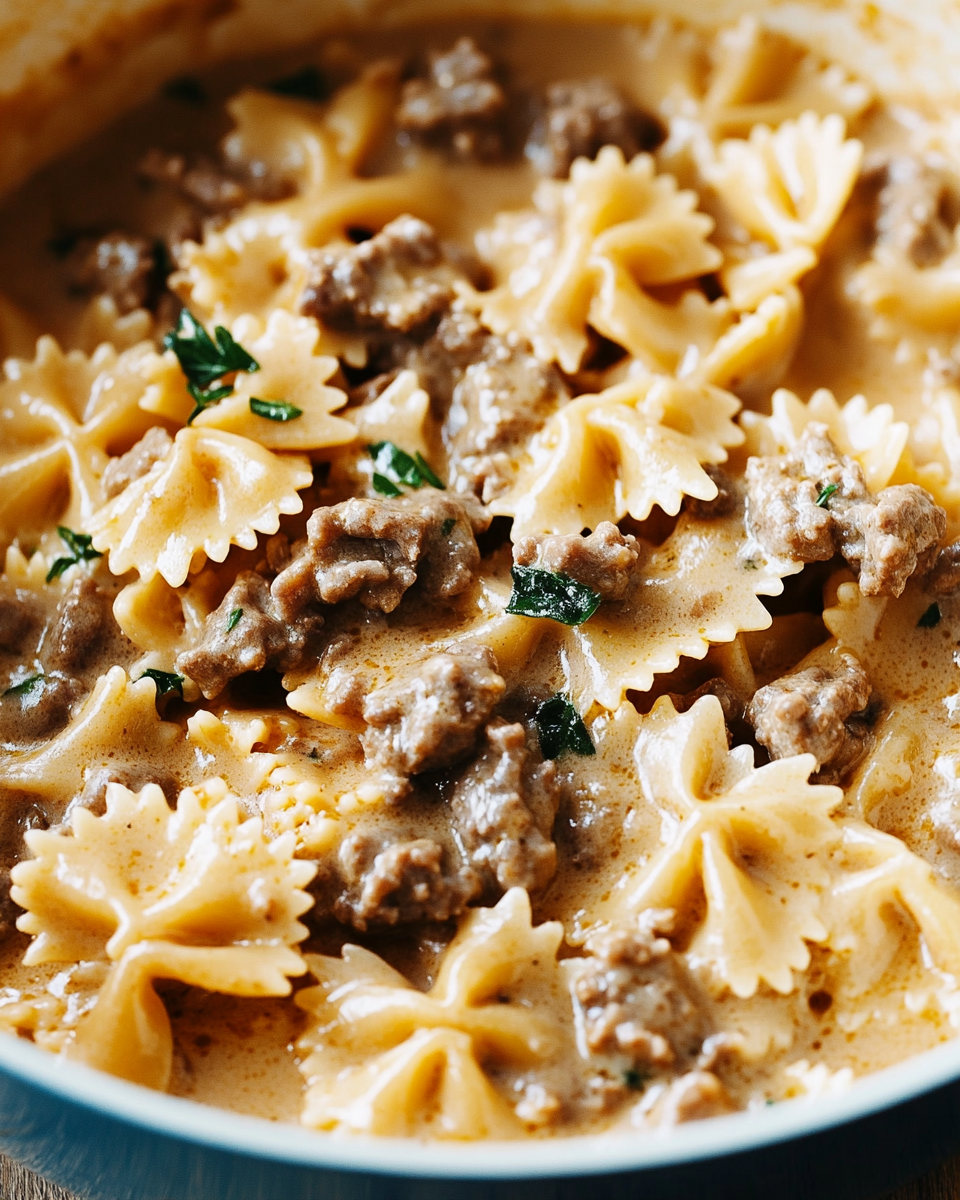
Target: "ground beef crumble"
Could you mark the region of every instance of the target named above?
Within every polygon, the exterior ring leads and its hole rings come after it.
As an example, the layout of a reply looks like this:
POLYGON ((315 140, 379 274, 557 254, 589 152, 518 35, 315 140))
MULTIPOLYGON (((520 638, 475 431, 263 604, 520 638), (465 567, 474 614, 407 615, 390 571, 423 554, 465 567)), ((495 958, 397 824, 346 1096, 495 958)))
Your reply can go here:
POLYGON ((128 452, 109 461, 102 477, 102 484, 105 496, 109 499, 115 497, 133 482, 147 474, 156 463, 165 457, 173 445, 173 440, 162 426, 153 426, 128 452))
POLYGON ((946 513, 923 488, 910 484, 884 488, 875 497, 868 491, 860 465, 837 450, 823 424, 809 424, 794 453, 749 458, 746 473, 749 501, 748 521, 752 533, 771 555, 801 562, 827 561, 839 552, 858 574, 862 594, 899 596, 913 573, 924 574, 933 564, 946 529, 946 513))
POLYGON ((429 599, 448 600, 469 588, 480 562, 474 521, 482 528, 486 518, 450 494, 427 487, 420 492, 395 499, 374 500, 354 498, 337 505, 315 509, 307 524, 307 538, 286 568, 275 579, 271 589, 285 619, 294 621, 305 606, 315 603, 334 604, 356 597, 365 607, 391 613, 407 591, 419 578, 422 594, 429 599))
POLYGON ((153 244, 144 238, 119 231, 114 231, 95 240, 83 238, 72 252, 66 264, 69 283, 77 291, 89 294, 105 294, 111 297, 121 315, 147 306, 154 290, 157 263, 153 244))
POLYGON ((892 247, 920 269, 939 265, 955 246, 954 230, 960 217, 960 197, 954 180, 938 167, 915 157, 897 156, 887 160, 868 173, 869 180, 879 187, 877 198, 876 235, 879 244, 892 247))
POLYGON ((307 282, 300 300, 300 312, 317 318, 330 327, 353 331, 378 329, 406 333, 429 322, 447 308, 453 297, 453 284, 462 274, 448 261, 433 228, 425 222, 407 214, 390 222, 375 236, 352 247, 336 251, 313 251, 307 282))
POLYGON ((593 533, 585 537, 574 535, 538 535, 521 538, 514 546, 514 563, 523 566, 532 566, 556 573, 563 573, 591 588, 606 600, 621 600, 625 595, 639 558, 639 548, 635 536, 622 534, 613 522, 601 522, 593 533))
POLYGON ((632 103, 616 85, 602 78, 591 78, 581 81, 563 81, 552 84, 546 89, 544 110, 535 122, 525 149, 526 155, 541 173, 556 178, 565 178, 577 157, 594 158, 600 149, 607 145, 618 146, 628 162, 639 152, 652 150, 662 140, 663 132, 659 122, 632 103))
POLYGON ((206 618, 202 638, 198 645, 180 654, 176 661, 177 670, 194 681, 207 699, 212 698, 220 693, 229 681, 247 672, 269 668, 287 672, 302 666, 317 654, 317 636, 323 623, 321 614, 302 611, 294 622, 284 619, 265 579, 258 573, 247 571, 240 573, 218 608, 206 618))
POLYGON ((473 750, 480 729, 486 724, 506 687, 492 652, 483 646, 466 643, 421 661, 389 683, 366 696, 362 715, 368 726, 361 738, 368 766, 380 772, 391 797, 400 798, 410 790, 409 776, 450 765, 473 750))
POLYGON ((871 698, 871 685, 865 671, 851 654, 839 654, 837 668, 813 667, 781 678, 756 691, 747 711, 747 719, 755 729, 757 739, 775 760, 809 752, 817 761, 817 780, 822 783, 836 783, 848 773, 865 753, 870 729, 868 710, 871 698))
POLYGON ((396 114, 397 127, 406 134, 448 147, 460 157, 486 159, 496 158, 504 150, 500 121, 507 105, 507 98, 503 88, 494 76, 494 63, 470 37, 462 37, 448 50, 428 54, 426 76, 409 80, 404 84, 396 114))
POLYGON ((556 873, 556 849, 551 836, 560 796, 554 763, 541 760, 529 750, 524 726, 497 721, 486 728, 486 745, 456 783, 450 803, 454 823, 472 865, 484 880, 487 894, 497 894, 517 885, 533 892, 543 888, 556 873))

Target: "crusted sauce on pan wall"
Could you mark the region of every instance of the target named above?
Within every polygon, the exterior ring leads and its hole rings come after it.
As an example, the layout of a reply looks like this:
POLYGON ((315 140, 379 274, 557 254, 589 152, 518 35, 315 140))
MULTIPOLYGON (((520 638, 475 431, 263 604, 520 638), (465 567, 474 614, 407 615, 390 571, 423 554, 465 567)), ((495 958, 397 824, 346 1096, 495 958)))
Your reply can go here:
POLYGON ((656 1128, 830 1090, 956 1036, 960 1000, 960 351, 956 350, 960 144, 951 119, 881 104, 866 84, 748 19, 710 36, 674 24, 434 26, 381 37, 332 39, 292 57, 185 78, 10 196, 0 224, 0 347, 8 356, 0 389, 0 784, 3 794, 0 1026, 49 1050, 159 1090, 324 1131, 457 1139, 538 1137, 656 1128))

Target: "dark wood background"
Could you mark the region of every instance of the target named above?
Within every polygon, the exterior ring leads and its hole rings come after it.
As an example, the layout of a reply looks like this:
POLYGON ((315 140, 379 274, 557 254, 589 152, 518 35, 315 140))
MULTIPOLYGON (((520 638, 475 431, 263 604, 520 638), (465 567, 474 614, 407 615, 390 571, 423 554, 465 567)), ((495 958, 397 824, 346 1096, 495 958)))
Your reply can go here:
MULTIPOLYGON (((44 1181, 27 1171, 16 1163, 0 1156, 0 1200, 73 1200, 67 1192, 44 1181)), ((950 1161, 940 1168, 892 1194, 883 1200, 960 1200, 960 1158, 950 1161)), ((831 1200, 825 1194, 819 1200, 831 1200)), ((192 1200, 202 1200, 201 1196, 192 1200)))

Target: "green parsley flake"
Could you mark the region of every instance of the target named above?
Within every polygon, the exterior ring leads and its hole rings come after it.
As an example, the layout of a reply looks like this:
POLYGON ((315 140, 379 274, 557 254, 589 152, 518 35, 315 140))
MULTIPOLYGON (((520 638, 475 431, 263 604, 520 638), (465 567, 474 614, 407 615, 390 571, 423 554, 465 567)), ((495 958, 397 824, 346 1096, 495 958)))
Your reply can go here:
MULTIPOLYGON (((445 487, 419 451, 413 457, 391 442, 380 442, 368 446, 368 450, 372 457, 377 474, 382 478, 390 481, 394 486, 402 484, 417 490, 425 484, 445 491, 445 487)), ((387 495, 401 495, 399 491, 382 491, 387 495)), ((375 475, 373 484, 377 486, 375 475)))
POLYGON ((266 400, 251 396, 249 403, 250 411, 256 415, 275 422, 287 422, 298 418, 303 415, 303 410, 286 401, 280 400, 266 400))
POLYGON ((822 489, 815 503, 819 507, 826 509, 830 499, 839 489, 839 484, 829 484, 822 489))
POLYGON ((183 689, 184 677, 178 674, 167 672, 153 668, 149 668, 139 678, 151 678, 155 683, 158 697, 177 691, 183 699, 183 689))
POLYGON ((457 523, 457 519, 452 517, 446 519, 442 522, 441 529, 442 536, 446 537, 450 534, 457 523))
POLYGON ((938 625, 941 619, 942 614, 938 603, 934 602, 925 611, 918 620, 917 625, 920 628, 932 628, 938 625))
POLYGON ((585 622, 595 613, 601 601, 601 594, 563 573, 555 573, 536 567, 516 566, 512 569, 513 589, 505 612, 512 614, 551 619, 575 627, 585 622))
POLYGON ((382 495, 393 498, 401 496, 403 494, 399 488, 389 479, 381 474, 374 472, 372 482, 375 490, 382 495))
POLYGON ((40 684, 44 681, 45 677, 43 673, 37 673, 6 689, 3 693, 3 698, 11 696, 25 696, 29 694, 40 684))
POLYGON ((582 756, 593 756, 596 751, 588 730, 576 709, 564 695, 558 693, 540 705, 535 718, 538 730, 541 751, 545 759, 557 759, 566 749, 582 756))
POLYGON ((178 329, 165 335, 163 346, 174 352, 188 381, 188 390, 197 405, 187 420, 188 425, 205 409, 233 392, 232 384, 215 387, 211 386, 226 375, 238 371, 253 373, 260 369, 259 364, 232 336, 223 326, 216 325, 213 338, 185 307, 181 311, 178 329))
POLYGON ((650 1079, 650 1075, 635 1068, 631 1068, 623 1071, 623 1081, 626 1086, 632 1090, 642 1090, 650 1079))
POLYGON ((233 609, 229 616, 226 628, 226 632, 229 633, 233 631, 243 617, 243 609, 239 607, 233 609))
POLYGON ((68 550, 68 554, 57 558, 50 567, 46 577, 48 583, 60 577, 68 568, 81 562, 90 561, 102 557, 102 553, 92 548, 92 535, 79 534, 64 526, 57 526, 57 533, 68 550))

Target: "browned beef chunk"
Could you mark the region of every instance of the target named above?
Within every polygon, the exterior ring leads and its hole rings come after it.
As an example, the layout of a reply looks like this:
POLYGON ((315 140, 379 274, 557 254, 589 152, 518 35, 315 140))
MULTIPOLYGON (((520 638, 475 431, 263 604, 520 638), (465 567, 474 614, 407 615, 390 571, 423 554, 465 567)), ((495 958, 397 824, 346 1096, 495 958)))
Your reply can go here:
POLYGON ((461 912, 479 890, 479 882, 473 871, 461 865, 450 868, 442 846, 428 837, 396 842, 382 835, 360 830, 345 838, 338 855, 338 883, 342 888, 334 903, 333 911, 337 919, 358 929, 426 921, 445 921, 461 912))
POLYGON ((69 826, 72 813, 79 808, 84 808, 99 816, 106 812, 106 792, 109 784, 116 783, 137 792, 150 783, 158 784, 171 804, 175 803, 180 787, 178 780, 163 768, 148 762, 122 762, 88 772, 85 777, 83 788, 68 804, 62 819, 63 827, 69 826))
POLYGON ((506 687, 493 654, 487 647, 465 644, 449 651, 431 656, 367 696, 362 709, 367 728, 361 738, 368 766, 381 771, 388 786, 398 798, 409 790, 409 776, 452 764, 473 750, 480 729, 485 725, 506 687))
POLYGON ((954 541, 941 549, 931 570, 923 581, 924 589, 933 596, 944 597, 954 594, 960 587, 960 541, 954 541))
POLYGON ((351 330, 382 329, 406 333, 430 321, 448 306, 453 296, 453 283, 460 273, 448 263, 433 227, 408 214, 391 222, 372 238, 342 251, 316 251, 300 303, 301 312, 316 317, 331 327, 351 330))
POLYGON ((495 722, 486 727, 486 746, 458 780, 451 799, 451 810, 459 836, 472 864, 484 880, 487 892, 501 892, 517 885, 533 892, 542 888, 552 879, 556 868, 556 849, 551 837, 559 799, 555 763, 542 761, 528 749, 523 725, 495 722))
POLYGON ((420 492, 397 499, 382 500, 352 499, 330 508, 317 508, 307 523, 308 538, 288 567, 278 575, 271 588, 283 614, 290 619, 315 600, 332 605, 356 597, 365 607, 390 613, 419 577, 423 594, 431 599, 448 599, 463 592, 471 583, 480 561, 472 520, 475 515, 463 500, 427 487, 420 492))
POLYGON ((170 185, 207 214, 226 214, 244 205, 249 198, 248 190, 242 183, 226 171, 223 166, 204 156, 189 160, 182 154, 168 153, 158 149, 151 149, 139 165, 139 176, 152 182, 170 185))
POLYGON ((722 678, 718 677, 706 681, 694 690, 684 694, 669 693, 677 713, 687 712, 703 696, 712 695, 718 699, 722 708, 729 742, 732 734, 739 734, 743 732, 746 718, 746 705, 744 699, 722 678))
POLYGON ((156 264, 153 247, 146 239, 118 231, 114 231, 96 240, 85 239, 79 243, 71 255, 67 265, 71 285, 87 293, 107 294, 113 299, 119 312, 126 313, 147 304, 152 290, 156 264))
POLYGON ((770 554, 801 562, 826 561, 839 552, 860 575, 860 590, 866 595, 900 595, 911 575, 930 570, 946 528, 946 514, 925 490, 912 484, 885 488, 875 497, 867 490, 860 464, 837 451, 824 426, 813 422, 806 430, 795 453, 750 459, 747 464, 748 520, 752 532, 770 554))
POLYGON ((110 460, 103 474, 102 483, 105 495, 109 498, 116 496, 131 483, 147 474, 156 463, 165 457, 173 444, 172 439, 162 426, 153 426, 127 453, 110 460))
POLYGON ((960 199, 954 182, 936 166, 913 157, 893 157, 876 172, 881 185, 878 197, 876 228, 878 241, 897 250, 918 267, 924 268, 939 265, 954 247, 954 229, 960 217, 960 199))
POLYGON ((112 623, 108 611, 109 600, 89 575, 79 575, 58 605, 57 620, 49 636, 49 644, 44 646, 44 659, 52 671, 76 674, 102 651, 105 640, 110 636, 112 623))
POLYGON ((409 134, 447 145, 460 157, 485 159, 497 156, 502 150, 502 137, 498 124, 507 104, 504 90, 494 77, 493 62, 470 37, 461 37, 449 51, 431 53, 428 58, 428 76, 405 82, 396 114, 397 127, 409 134))
POLYGON ((754 727, 757 738, 774 760, 808 752, 817 760, 818 780, 825 783, 835 783, 853 768, 865 752, 870 728, 866 713, 871 697, 871 683, 857 660, 851 654, 842 654, 837 669, 816 667, 783 677, 757 691, 747 710, 747 719, 754 727))
POLYGON ((21 655, 25 652, 27 640, 38 621, 33 595, 24 590, 5 588, 0 593, 0 651, 7 651, 14 654, 21 655))
POLYGON ((540 568, 556 573, 563 573, 591 588, 606 600, 621 600, 625 595, 638 560, 639 552, 636 538, 631 535, 623 535, 613 522, 601 522, 593 533, 586 537, 575 535, 539 535, 522 538, 515 544, 513 553, 515 564, 540 568))
POLYGON ((444 419, 444 438, 450 458, 451 481, 460 489, 472 491, 487 504, 505 491, 515 479, 517 459, 554 411, 569 399, 569 392, 557 368, 536 358, 527 342, 514 333, 501 338, 484 329, 473 314, 454 310, 443 317, 434 335, 422 344, 399 343, 393 351, 396 364, 416 371, 421 384, 430 395, 438 418, 444 419))
POLYGON ((526 145, 526 155, 541 173, 558 178, 566 178, 574 160, 579 157, 594 158, 602 146, 611 145, 619 147, 628 161, 641 151, 653 149, 663 138, 659 121, 640 110, 612 83, 602 78, 591 78, 586 80, 557 82, 547 88, 545 110, 536 122, 526 145))
POLYGON ((673 913, 648 910, 637 930, 618 928, 592 936, 585 945, 588 954, 583 971, 575 978, 574 993, 583 1013, 587 1045, 592 1052, 600 1054, 620 1053, 628 1057, 638 1066, 683 1069, 683 1064, 695 1059, 710 1028, 696 998, 696 989, 687 969, 666 938, 658 935, 659 930, 670 931, 673 913))
POLYGON ((219 694, 229 681, 244 673, 268 668, 285 671, 301 666, 315 653, 317 636, 323 623, 322 615, 305 610, 300 612, 295 620, 288 620, 282 615, 266 581, 257 573, 248 571, 240 573, 219 607, 207 617, 200 645, 178 655, 176 668, 197 683, 205 697, 211 698, 219 694))
POLYGON ((68 723, 73 706, 83 693, 83 685, 72 677, 51 673, 43 675, 24 692, 4 695, 0 701, 0 741, 25 744, 56 732, 68 723))
POLYGON ((684 510, 699 519, 711 519, 727 515, 735 510, 739 501, 736 485, 730 475, 720 467, 712 464, 705 464, 703 470, 717 486, 718 494, 714 499, 708 501, 688 496, 684 500, 684 510))

